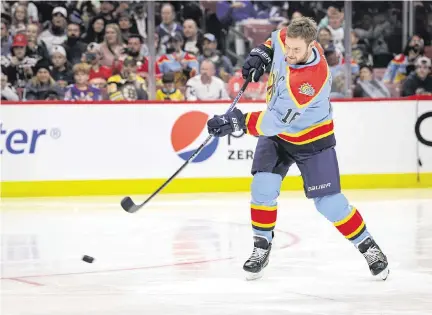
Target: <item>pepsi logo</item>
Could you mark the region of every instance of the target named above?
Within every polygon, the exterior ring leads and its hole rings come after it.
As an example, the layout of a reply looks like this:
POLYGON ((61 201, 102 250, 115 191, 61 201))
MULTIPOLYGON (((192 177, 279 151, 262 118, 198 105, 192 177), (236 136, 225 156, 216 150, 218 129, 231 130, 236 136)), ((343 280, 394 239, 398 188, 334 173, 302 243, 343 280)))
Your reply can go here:
MULTIPOLYGON (((174 150, 181 159, 187 160, 196 150, 208 135, 206 124, 209 118, 208 114, 198 111, 191 111, 180 116, 174 123, 171 133, 171 142, 174 150)), ((197 163, 205 161, 213 155, 217 148, 219 139, 217 138, 213 138, 194 159, 191 163, 197 163)))

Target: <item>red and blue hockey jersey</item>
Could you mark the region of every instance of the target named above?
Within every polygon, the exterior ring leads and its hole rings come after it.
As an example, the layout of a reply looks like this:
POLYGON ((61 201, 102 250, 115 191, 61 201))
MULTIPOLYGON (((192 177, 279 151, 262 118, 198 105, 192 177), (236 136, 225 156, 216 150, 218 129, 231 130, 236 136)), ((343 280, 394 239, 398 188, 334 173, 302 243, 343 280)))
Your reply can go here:
POLYGON ((334 138, 333 121, 331 106, 329 99, 331 88, 331 73, 327 64, 322 47, 316 41, 312 50, 312 56, 306 64, 296 65, 288 64, 285 60, 285 46, 286 28, 273 32, 271 37, 264 44, 273 50, 273 58, 271 72, 268 80, 266 100, 268 108, 264 111, 247 113, 246 118, 247 133, 256 136, 276 136, 294 145, 305 145, 323 139, 331 145, 335 142, 334 138))

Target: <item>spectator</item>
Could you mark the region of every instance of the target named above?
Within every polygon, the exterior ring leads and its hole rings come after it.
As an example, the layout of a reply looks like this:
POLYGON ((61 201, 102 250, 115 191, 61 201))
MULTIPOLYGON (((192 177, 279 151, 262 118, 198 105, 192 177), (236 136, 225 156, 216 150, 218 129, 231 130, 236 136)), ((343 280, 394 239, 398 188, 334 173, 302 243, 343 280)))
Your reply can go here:
POLYGON ((138 33, 137 26, 132 23, 132 19, 130 15, 126 12, 122 12, 124 13, 119 14, 119 22, 118 22, 121 33, 122 39, 123 39, 123 43, 127 43, 130 35, 138 33))
POLYGON ((134 22, 134 23, 137 27, 139 33, 145 40, 147 37, 146 27, 147 23, 147 15, 146 11, 144 7, 145 3, 137 3, 134 10, 133 9, 132 18, 134 22))
POLYGON ((24 88, 33 75, 32 67, 34 67, 37 61, 35 58, 26 56, 26 52, 27 40, 25 34, 17 34, 14 38, 11 48, 10 54, 7 56, 2 56, 1 61, 2 69, 4 69, 5 73, 8 77, 8 81, 16 88, 24 88))
POLYGON ((178 33, 183 31, 182 26, 175 22, 175 11, 174 7, 170 4, 167 3, 162 6, 161 11, 162 22, 156 29, 156 33, 158 34, 161 44, 165 45, 171 37, 174 37, 178 33))
POLYGON ((373 70, 371 66, 363 63, 360 67, 360 76, 354 89, 353 96, 356 97, 379 98, 387 98, 391 96, 389 91, 387 87, 380 81, 373 78, 373 70))
POLYGON ((113 14, 115 18, 119 21, 122 14, 127 13, 130 11, 129 4, 132 1, 117 1, 116 6, 117 4, 117 6, 113 14))
POLYGON ((110 100, 115 101, 121 101, 125 100, 127 101, 144 100, 148 100, 148 95, 146 91, 146 87, 145 80, 141 77, 137 75, 137 63, 135 59, 129 56, 124 60, 122 69, 120 74, 112 76, 108 80, 108 95, 110 100))
POLYGON ((107 25, 111 23, 115 23, 116 20, 114 16, 114 12, 117 5, 117 2, 115 1, 101 1, 100 12, 101 16, 104 20, 104 24, 107 25))
POLYGON ((229 26, 242 21, 249 18, 256 18, 256 12, 254 7, 251 1, 245 0, 247 1, 217 1, 216 12, 218 18, 222 24, 229 26))
MULTIPOLYGON (((335 4, 331 4, 327 9, 326 15, 324 18, 323 17, 319 23, 318 28, 328 27, 330 18, 331 16, 335 16, 338 14, 342 13, 342 9, 340 6, 335 4)), ((343 18, 342 16, 342 20, 343 22, 343 18)))
POLYGON ((67 14, 67 10, 63 7, 56 7, 52 12, 52 17, 51 24, 48 29, 42 32, 39 36, 38 41, 43 41, 46 45, 48 51, 49 53, 54 45, 62 45, 67 39, 66 31, 67 21, 66 22, 67 14))
POLYGON ((208 33, 204 35, 203 48, 203 55, 199 56, 198 60, 200 64, 204 59, 209 59, 215 64, 216 70, 216 76, 220 77, 224 82, 228 82, 230 78, 234 73, 234 69, 231 60, 226 56, 222 55, 220 51, 217 50, 217 38, 212 34, 208 33))
POLYGON ((93 18, 90 23, 87 31, 83 36, 83 42, 87 43, 88 44, 94 42, 99 44, 103 42, 105 33, 105 20, 100 16, 96 16, 98 17, 93 18))
POLYGON ((26 29, 26 25, 28 24, 27 12, 27 8, 26 7, 22 5, 17 5, 13 14, 12 19, 12 23, 10 27, 10 33, 14 36, 19 33, 24 33, 26 29))
MULTIPOLYGON (((148 58, 141 56, 141 52, 143 43, 143 40, 141 36, 137 34, 131 34, 128 40, 128 45, 126 49, 127 55, 130 56, 136 60, 138 67, 137 72, 140 77, 146 78, 148 74, 149 70, 149 62, 148 58)), ((156 75, 160 74, 159 67, 155 61, 155 71, 156 75)), ((120 63, 120 68, 122 66, 120 63)))
POLYGON ((109 67, 113 66, 115 60, 120 60, 124 55, 123 53, 124 49, 122 41, 121 34, 119 27, 115 24, 108 24, 105 29, 105 33, 104 42, 102 43, 100 48, 102 55, 101 65, 109 67))
MULTIPOLYGON (((216 14, 219 20, 224 27, 228 28, 233 25, 236 32, 242 32, 242 21, 249 19, 253 19, 257 18, 257 13, 253 4, 252 1, 247 0, 243 1, 218 1, 216 7, 216 14)), ((241 37, 237 36, 232 32, 228 32, 228 41, 231 45, 234 41, 236 55, 242 56, 245 54, 246 50, 244 41, 241 37)))
POLYGON ((163 86, 162 88, 157 90, 156 95, 156 100, 161 101, 165 100, 174 101, 182 101, 184 100, 184 96, 179 89, 176 88, 175 83, 175 76, 173 72, 168 72, 163 75, 162 80, 163 86))
POLYGON ((200 22, 202 21, 203 17, 203 13, 204 7, 203 9, 202 2, 204 1, 184 1, 181 9, 181 13, 183 20, 184 21, 190 19, 192 19, 200 28, 200 22))
POLYGON ((432 95, 432 86, 431 65, 431 61, 427 56, 422 56, 417 59, 415 63, 415 71, 410 74, 404 83, 402 89, 402 96, 421 95, 432 95))
POLYGON ((90 79, 89 83, 97 88, 101 90, 102 96, 103 99, 107 99, 105 98, 105 94, 107 85, 107 80, 103 79, 105 78, 98 77, 94 77, 96 78, 90 79))
MULTIPOLYGON (((157 33, 155 33, 154 43, 155 47, 156 57, 158 59, 161 57, 166 54, 166 46, 160 43, 159 37, 157 33)), ((143 56, 147 57, 149 54, 149 48, 147 44, 144 44, 142 48, 143 54, 143 56)))
POLYGON ((225 83, 220 79, 215 76, 215 66, 212 61, 208 60, 203 60, 200 67, 200 74, 188 80, 186 87, 186 98, 188 101, 205 100, 228 100, 229 98, 227 91, 225 87, 225 83))
POLYGON ((1 100, 12 101, 18 101, 19 99, 19 97, 14 87, 7 83, 7 77, 2 71, 1 76, 1 100))
POLYGON ((81 25, 73 22, 70 22, 67 27, 67 41, 63 45, 63 46, 67 52, 67 59, 72 65, 76 64, 80 62, 83 54, 87 50, 87 45, 80 39, 81 35, 81 25))
POLYGON ((351 34, 352 55, 352 59, 358 64, 364 64, 373 65, 373 61, 372 56, 368 53, 368 48, 364 41, 360 42, 359 41, 359 36, 357 31, 353 30, 352 29, 351 34))
POLYGON ((73 66, 73 71, 75 83, 67 88, 64 99, 68 101, 97 101, 102 99, 101 95, 101 91, 97 88, 90 85, 89 82, 90 66, 85 63, 80 63, 73 66))
POLYGON ((6 56, 10 51, 12 43, 12 37, 9 32, 9 25, 6 20, 2 13, 1 28, 1 54, 2 56, 6 56))
POLYGON ((106 81, 112 75, 112 71, 110 67, 102 66, 100 63, 102 56, 99 43, 90 43, 87 48, 87 52, 84 54, 82 62, 83 61, 91 66, 89 74, 89 79, 90 81, 96 78, 102 78, 106 81))
POLYGON ((330 31, 332 35, 332 37, 333 43, 338 50, 343 53, 344 51, 344 42, 343 44, 344 39, 343 18, 344 14, 339 11, 335 10, 329 17, 329 22, 327 27, 330 31))
POLYGON ((73 75, 72 71, 71 66, 68 62, 66 56, 66 49, 62 46, 54 46, 51 53, 51 60, 53 67, 51 72, 51 76, 60 88, 65 88, 69 85, 73 83, 73 75))
POLYGON ((403 53, 398 55, 388 64, 384 77, 383 81, 386 83, 399 83, 405 79, 407 75, 414 70, 414 63, 416 59, 424 54, 424 42, 422 38, 415 34, 410 40, 407 45, 403 53))
POLYGON ((294 11, 292 14, 291 20, 292 18, 292 20, 298 18, 302 17, 303 15, 302 13, 298 11, 294 11))
POLYGON ((26 10, 25 14, 28 19, 29 23, 38 23, 39 21, 39 13, 36 5, 30 1, 26 0, 21 0, 19 1, 18 1, 13 5, 11 9, 12 15, 15 15, 15 10, 16 10, 18 6, 24 6, 25 10, 26 10))
MULTIPOLYGON (((332 77, 331 97, 339 98, 340 97, 344 97, 345 91, 345 79, 344 64, 345 62, 341 54, 337 51, 336 47, 332 44, 331 44, 324 49, 325 57, 329 66, 332 77)), ((358 73, 359 69, 357 64, 352 60, 351 68, 353 77, 358 73)))
POLYGON ((195 21, 191 19, 189 19, 184 21, 183 26, 183 33, 186 40, 185 41, 183 48, 183 50, 187 52, 196 56, 202 54, 202 48, 203 40, 201 32, 198 31, 198 29, 197 25, 195 21))
POLYGON ((332 34, 328 27, 321 27, 323 28, 319 29, 317 37, 317 41, 319 42, 324 49, 331 43, 332 43, 332 34))
POLYGON ((186 52, 182 51, 183 41, 182 34, 178 33, 168 41, 167 46, 167 54, 163 55, 157 62, 161 73, 174 72, 176 73, 176 84, 180 84, 183 85, 187 80, 195 75, 198 70, 198 62, 196 57, 186 52))
POLYGON ((50 59, 50 56, 47 48, 45 43, 42 41, 38 43, 37 39, 39 34, 39 26, 36 24, 31 24, 27 25, 26 33, 27 39, 27 48, 26 55, 30 57, 32 57, 38 60, 41 59, 46 59, 46 60, 50 59))
POLYGON ((59 87, 51 76, 49 64, 48 60, 40 60, 36 65, 34 71, 36 74, 31 80, 26 87, 24 93, 23 100, 63 100, 63 93, 60 87, 59 87))
POLYGON ((386 39, 388 37, 392 34, 393 28, 391 24, 388 20, 384 12, 379 12, 374 15, 372 25, 368 31, 366 35, 371 42, 372 54, 375 55, 379 55, 388 54, 389 51, 386 39))

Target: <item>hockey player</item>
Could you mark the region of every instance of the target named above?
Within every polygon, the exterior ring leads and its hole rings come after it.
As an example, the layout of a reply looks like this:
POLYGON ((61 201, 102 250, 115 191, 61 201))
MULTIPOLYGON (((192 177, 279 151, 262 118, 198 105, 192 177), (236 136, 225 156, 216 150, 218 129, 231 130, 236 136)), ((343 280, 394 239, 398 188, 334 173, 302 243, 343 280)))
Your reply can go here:
POLYGON ((243 267, 249 278, 258 278, 261 270, 268 265, 277 214, 277 201, 280 191, 281 183, 291 165, 295 162, 300 169, 304 184, 304 190, 307 198, 313 199, 317 210, 329 220, 345 238, 352 242, 366 259, 372 274, 385 280, 389 273, 387 259, 370 234, 360 213, 346 198, 341 192, 338 163, 335 148, 335 137, 333 127, 332 109, 329 99, 331 84, 331 75, 321 47, 316 41, 317 29, 316 23, 311 18, 303 17, 294 20, 286 27, 272 33, 271 38, 251 51, 243 67, 243 78, 252 73, 252 80, 256 82, 270 65, 271 71, 267 85, 267 110, 243 114, 238 108, 227 114, 213 117, 207 122, 209 133, 217 137, 223 137, 235 131, 243 130, 250 135, 259 137, 252 166, 253 181, 251 187, 251 215, 254 237, 254 248, 252 254, 243 267))

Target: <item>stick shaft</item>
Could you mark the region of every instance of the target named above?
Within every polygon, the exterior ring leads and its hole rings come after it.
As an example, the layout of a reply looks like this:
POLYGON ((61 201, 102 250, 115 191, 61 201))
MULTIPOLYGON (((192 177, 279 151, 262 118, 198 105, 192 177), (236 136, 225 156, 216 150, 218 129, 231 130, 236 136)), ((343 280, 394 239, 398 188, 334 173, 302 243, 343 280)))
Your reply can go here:
MULTIPOLYGON (((142 204, 138 205, 136 211, 142 207, 155 197, 158 193, 162 190, 187 166, 202 150, 213 137, 213 135, 209 135, 201 145, 197 149, 184 163, 173 175, 169 178, 153 193, 145 200, 142 204)), ((236 106, 241 97, 246 89, 252 78, 252 75, 249 75, 235 98, 228 109, 226 113, 231 112, 236 106)))

